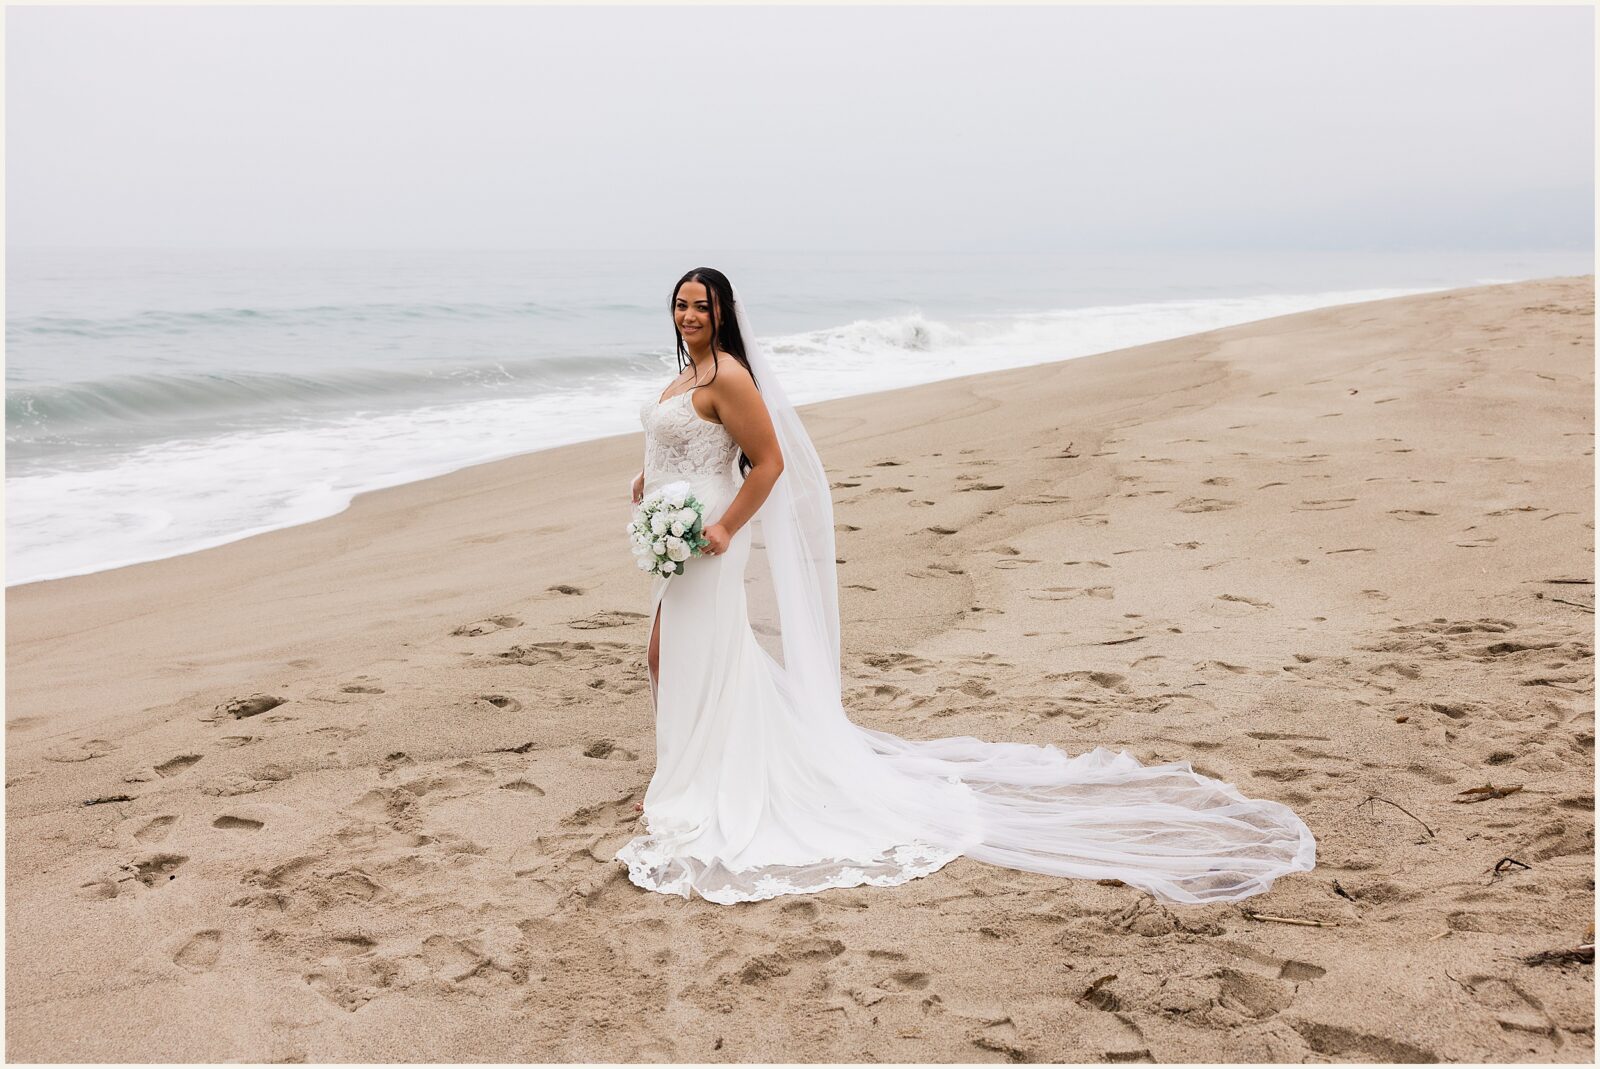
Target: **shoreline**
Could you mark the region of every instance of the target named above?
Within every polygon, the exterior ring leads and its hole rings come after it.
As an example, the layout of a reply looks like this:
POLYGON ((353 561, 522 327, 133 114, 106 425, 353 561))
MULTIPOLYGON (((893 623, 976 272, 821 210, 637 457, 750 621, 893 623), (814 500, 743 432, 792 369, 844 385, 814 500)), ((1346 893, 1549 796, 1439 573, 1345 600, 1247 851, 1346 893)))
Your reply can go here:
MULTIPOLYGON (((72 572, 25 580, 5 586, 7 590, 29 587, 35 584, 82 578, 187 557, 264 535, 334 519, 348 512, 356 498, 445 477, 487 465, 512 461, 535 454, 570 448, 578 448, 643 432, 636 430, 561 445, 541 447, 493 457, 431 474, 414 477, 407 475, 400 481, 354 492, 339 510, 319 516, 257 527, 219 537, 200 545, 161 557, 138 559, 97 567, 89 571, 72 572)), ((797 405, 801 410, 842 400, 883 395, 973 376, 964 375, 855 394, 797 405)), ((1583 276, 1551 276, 1551 277, 1430 290, 1404 296, 1424 296, 1441 293, 1467 292, 1502 285, 1533 284, 1583 276)), ((1125 347, 1044 362, 1054 364, 1109 355, 1162 342, 1125 347)), ((1371 300, 1320 306, 1305 311, 1321 311, 1361 304, 1373 304, 1404 297, 1385 297, 1371 300)), ((1232 325, 1247 326, 1304 313, 1296 311, 1232 325)), ((1205 331, 1162 340, 1175 342, 1214 332, 1205 331)), ((1044 364, 1031 364, 1006 371, 1023 371, 1044 364)), ((1401 287, 1367 287, 1372 290, 1401 287)))
POLYGON ((1582 943, 1593 914, 1593 275, 1459 289, 1300 312, 1129 349, 801 405, 835 492, 844 704, 855 722, 910 737, 972 736, 1173 761, 1294 809, 1317 835, 1317 869, 1281 879, 1251 909, 1326 925, 1263 924, 1231 906, 1165 908, 1131 889, 997 868, 964 858, 911 883, 724 907, 641 892, 609 856, 631 835, 655 753, 644 654, 648 592, 620 534, 643 432, 515 455, 357 496, 340 514, 172 558, 7 588, 7 1055, 16 1060, 149 1060, 804 1061, 1592 1061, 1593 968, 1529 963, 1530 956, 1582 943), (1523 790, 1476 804, 1456 804, 1484 781, 1523 790))

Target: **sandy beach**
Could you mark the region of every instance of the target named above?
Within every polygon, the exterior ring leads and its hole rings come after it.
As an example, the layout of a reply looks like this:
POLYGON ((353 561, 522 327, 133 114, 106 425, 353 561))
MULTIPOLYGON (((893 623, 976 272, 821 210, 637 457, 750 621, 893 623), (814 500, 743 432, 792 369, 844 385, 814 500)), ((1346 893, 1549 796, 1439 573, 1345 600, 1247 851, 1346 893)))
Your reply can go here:
POLYGON ((1591 943, 1594 911, 1593 276, 1470 288, 1297 314, 1108 354, 809 405, 801 410, 835 483, 846 706, 858 723, 917 738, 952 735, 1127 750, 1143 762, 1175 761, 1295 807, 1318 837, 1318 866, 1239 906, 1164 907, 1134 889, 999 869, 966 859, 913 883, 728 907, 641 892, 610 857, 633 833, 654 750, 644 654, 648 581, 634 568, 622 530, 643 445, 638 433, 508 459, 361 496, 342 515, 181 557, 7 590, 6 1055, 22 1061, 1593 1061, 1594 967, 1558 953, 1591 943))

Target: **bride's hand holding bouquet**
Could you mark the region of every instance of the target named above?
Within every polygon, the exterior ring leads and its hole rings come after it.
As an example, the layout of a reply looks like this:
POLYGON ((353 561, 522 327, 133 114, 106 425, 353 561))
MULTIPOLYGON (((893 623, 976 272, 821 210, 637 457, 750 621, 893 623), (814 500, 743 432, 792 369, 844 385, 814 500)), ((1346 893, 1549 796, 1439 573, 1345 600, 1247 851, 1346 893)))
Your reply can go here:
POLYGON ((632 550, 640 570, 667 577, 681 573, 689 558, 696 555, 718 555, 728 547, 729 534, 721 524, 706 525, 704 521, 704 505, 694 496, 687 480, 664 485, 642 496, 636 505, 632 519, 626 528, 632 542, 632 550))

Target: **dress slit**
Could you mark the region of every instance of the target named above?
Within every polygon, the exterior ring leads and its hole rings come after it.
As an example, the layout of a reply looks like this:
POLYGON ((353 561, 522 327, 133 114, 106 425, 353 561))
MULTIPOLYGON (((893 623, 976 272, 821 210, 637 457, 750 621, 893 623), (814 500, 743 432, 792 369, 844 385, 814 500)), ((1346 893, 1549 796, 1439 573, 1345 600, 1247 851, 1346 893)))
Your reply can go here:
POLYGON ((656 596, 650 635, 647 645, 646 669, 652 686, 651 697, 653 715, 659 708, 660 675, 659 666, 663 659, 661 640, 661 618, 665 597, 656 596), (650 669, 648 653, 651 644, 656 648, 657 669, 650 669))

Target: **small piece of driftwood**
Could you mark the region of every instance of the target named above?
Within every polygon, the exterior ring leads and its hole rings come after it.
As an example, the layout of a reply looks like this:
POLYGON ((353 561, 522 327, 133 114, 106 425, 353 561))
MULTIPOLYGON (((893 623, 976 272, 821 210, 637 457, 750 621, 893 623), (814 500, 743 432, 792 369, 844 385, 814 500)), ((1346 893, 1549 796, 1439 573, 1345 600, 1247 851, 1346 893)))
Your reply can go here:
POLYGON ((1497 875, 1512 865, 1514 865, 1526 870, 1532 867, 1514 858, 1508 856, 1502 858, 1493 865, 1492 873, 1497 875))
POLYGON ((1434 837, 1435 833, 1425 822, 1398 803, 1381 795, 1368 795, 1362 802, 1358 803, 1358 807, 1375 801, 1380 801, 1395 807, 1421 824, 1430 837, 1434 837))
POLYGON ((1534 596, 1539 599, 1545 599, 1557 603, 1579 608, 1581 610, 1587 613, 1593 614, 1595 610, 1593 606, 1588 605, 1553 596, 1541 591, 1535 591, 1534 596))
POLYGON ((1334 922, 1288 917, 1259 913, 1246 909, 1241 909, 1242 913, 1247 919, 1259 921, 1283 923, 1294 925, 1324 928, 1329 928, 1337 926, 1334 922))
POLYGON ((1470 803, 1505 797, 1523 790, 1523 785, 1517 785, 1498 787, 1489 782, 1480 787, 1469 788, 1459 792, 1458 795, 1465 795, 1470 797, 1458 797, 1454 800, 1459 803, 1470 803))
POLYGON ((1567 949, 1546 951, 1526 956, 1522 960, 1529 965, 1552 964, 1594 964, 1594 944, 1590 943, 1567 949))

